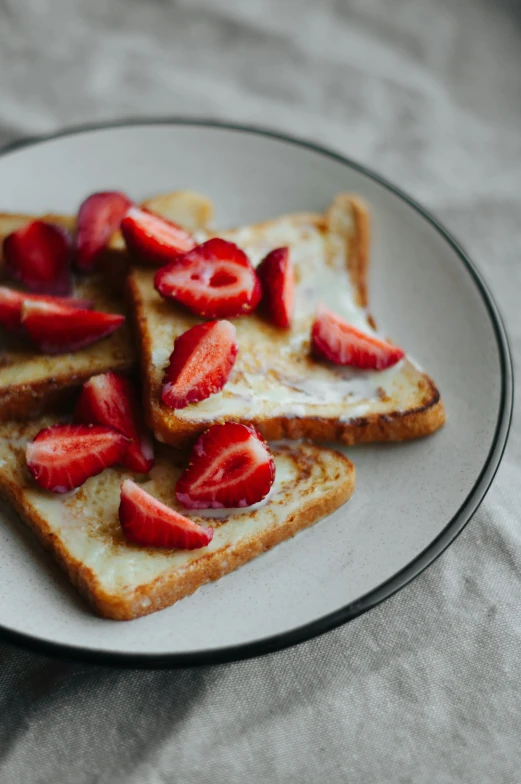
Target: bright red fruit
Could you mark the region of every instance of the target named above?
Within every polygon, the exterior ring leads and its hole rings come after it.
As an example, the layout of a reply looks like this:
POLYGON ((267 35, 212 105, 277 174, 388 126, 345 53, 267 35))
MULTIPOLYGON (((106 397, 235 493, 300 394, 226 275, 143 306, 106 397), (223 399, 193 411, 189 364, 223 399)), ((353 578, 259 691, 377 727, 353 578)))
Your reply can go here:
POLYGON ((75 422, 111 426, 130 439, 131 443, 121 461, 123 466, 135 472, 146 473, 151 469, 154 463, 154 453, 151 439, 148 434, 132 383, 129 379, 113 372, 109 372, 92 377, 84 384, 75 408, 74 416, 75 422))
POLYGON ((9 330, 17 329, 21 324, 21 313, 23 303, 27 301, 52 303, 66 307, 84 309, 89 309, 93 307, 93 303, 88 300, 74 298, 58 297, 47 295, 29 294, 25 292, 21 292, 4 286, 0 286, 0 325, 9 330))
POLYGON ((185 253, 193 248, 196 244, 190 234, 176 224, 143 208, 133 206, 128 211, 121 223, 121 230, 128 249, 143 261, 151 265, 160 266, 169 262, 179 254, 185 253))
POLYGON ((126 195, 120 192, 115 191, 111 192, 100 192, 90 195, 81 205, 78 213, 75 243, 76 252, 75 261, 77 269, 83 272, 91 272, 97 267, 112 234, 120 228, 121 222, 132 203, 126 195))
POLYGON ((213 529, 199 525, 159 501, 130 479, 123 481, 121 488, 119 515, 120 523, 126 538, 130 541, 142 546, 153 547, 161 547, 181 549, 196 549, 207 546, 213 538, 213 529))
POLYGON ((229 322, 224 320, 209 322, 194 326, 175 340, 174 349, 170 357, 170 363, 164 375, 161 397, 164 403, 172 409, 184 408, 189 404, 201 401, 222 390, 229 377, 237 356, 236 328, 229 322))
POLYGON ((72 352, 85 347, 111 334, 121 327, 125 320, 124 316, 80 309, 48 302, 26 300, 23 304, 21 322, 33 342, 42 352, 53 354, 72 352))
POLYGON ((269 492, 275 477, 275 464, 268 447, 254 427, 232 422, 216 424, 199 437, 193 448, 188 467, 178 480, 176 486, 176 497, 186 508, 230 508, 247 507, 262 500, 269 492))
POLYGON ((239 316, 252 312, 259 302, 261 295, 261 287, 255 272, 245 253, 233 243, 218 238, 214 238, 196 247, 184 255, 177 258, 156 273, 154 284, 159 293, 164 297, 176 300, 197 315, 209 319, 239 316))
POLYGON ((62 227, 40 220, 35 220, 8 235, 3 241, 3 251, 6 267, 11 277, 20 282, 28 289, 40 293, 64 295, 69 293, 72 283, 70 267, 71 255, 71 245, 68 233, 62 227))
POLYGON ((319 306, 312 328, 311 337, 313 351, 318 357, 327 359, 336 364, 350 366, 363 369, 383 370, 395 364, 405 356, 405 352, 400 348, 389 343, 374 335, 363 332, 348 323, 334 313, 323 306, 319 306))
POLYGON ((64 493, 80 486, 89 478, 100 473, 105 469, 119 462, 129 445, 129 441, 124 435, 109 427, 77 425, 54 425, 39 432, 32 442, 26 446, 26 456, 28 469, 38 484, 45 489, 57 493, 64 493))
POLYGON ((284 328, 290 328, 294 302, 294 273, 287 246, 271 250, 256 269, 262 288, 262 297, 261 304, 269 318, 275 325, 284 328))

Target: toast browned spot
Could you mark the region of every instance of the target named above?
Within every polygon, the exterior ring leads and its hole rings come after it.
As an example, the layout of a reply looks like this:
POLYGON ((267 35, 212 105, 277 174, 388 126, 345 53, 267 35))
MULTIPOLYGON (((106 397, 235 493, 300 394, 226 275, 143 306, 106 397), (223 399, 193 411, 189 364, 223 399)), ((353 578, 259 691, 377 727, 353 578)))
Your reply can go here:
MULTIPOLYGON (((12 419, 23 420, 30 419, 51 411, 59 411, 70 402, 80 385, 93 375, 109 371, 129 372, 136 366, 136 357, 133 339, 129 325, 125 325, 111 336, 82 350, 57 356, 47 356, 33 350, 27 342, 7 334, 2 336, 2 351, 0 355, 0 421, 12 419)), ((102 273, 75 279, 74 294, 79 297, 93 300, 96 309, 107 312, 124 313, 126 309, 123 294, 123 283, 128 267, 128 260, 121 235, 118 231, 112 239, 108 249, 102 273)), ((144 203, 148 208, 194 231, 207 227, 211 222, 213 211, 212 203, 201 195, 187 191, 179 191, 155 197, 144 203)), ((37 217, 28 215, 0 213, 0 259, 3 238, 37 217)), ((75 227, 75 217, 47 214, 42 219, 59 225, 72 232, 75 227)), ((1 285, 12 285, 6 278, 1 285)))
POLYGON ((273 445, 272 450, 276 465, 275 483, 265 505, 253 510, 244 509, 217 516, 223 510, 214 510, 215 518, 182 509, 174 498, 175 482, 187 457, 165 446, 159 446, 156 464, 147 478, 138 477, 123 469, 111 468, 90 479, 78 490, 64 495, 52 494, 38 487, 25 466, 25 445, 38 431, 56 421, 49 418, 29 423, 0 424, 0 494, 16 511, 58 561, 76 587, 89 601, 96 612, 105 617, 120 620, 132 619, 164 608, 192 593, 203 584, 221 577, 311 525, 343 504, 354 492, 355 472, 352 463, 340 453, 311 444, 273 445), (214 537, 209 546, 198 550, 171 550, 140 547, 125 541, 118 519, 121 482, 128 477, 135 478, 146 491, 200 523, 214 527, 214 537))
POLYGON ((162 379, 176 337, 201 320, 174 303, 162 298, 153 287, 153 271, 133 269, 127 280, 141 362, 145 409, 149 423, 158 440, 177 446, 188 444, 213 422, 231 419, 245 423, 252 422, 267 439, 301 438, 350 444, 373 441, 403 440, 432 433, 444 423, 445 415, 442 401, 434 382, 407 357, 389 370, 378 372, 361 371, 314 360, 310 355, 309 337, 316 306, 320 300, 348 321, 367 331, 374 327, 374 319, 366 312, 369 227, 368 211, 359 199, 349 194, 339 194, 325 215, 303 214, 283 216, 267 222, 218 233, 243 248, 256 265, 271 248, 288 245, 296 276, 296 309, 291 331, 283 331, 269 324, 259 314, 235 319, 239 354, 230 378, 222 391, 208 399, 179 410, 171 410, 161 400, 162 379))

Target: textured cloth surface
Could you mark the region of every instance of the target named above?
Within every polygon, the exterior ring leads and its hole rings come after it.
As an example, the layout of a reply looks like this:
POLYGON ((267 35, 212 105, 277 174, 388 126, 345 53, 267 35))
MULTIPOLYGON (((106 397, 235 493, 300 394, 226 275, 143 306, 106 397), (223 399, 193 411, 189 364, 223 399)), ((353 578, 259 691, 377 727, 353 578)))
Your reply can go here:
MULTIPOLYGON (((355 622, 296 648, 255 660, 212 668, 151 672, 127 671, 52 661, 5 645, 0 645, 0 781, 4 784, 47 782, 158 784, 162 782, 293 782, 508 783, 521 781, 521 488, 521 427, 517 416, 502 466, 483 505, 460 537, 430 569, 395 597, 355 622)), ((486 277, 504 315, 516 355, 521 347, 521 7, 517 0, 184 0, 0 0, 0 141, 52 131, 64 125, 122 117, 184 114, 260 123, 322 142, 382 172, 433 210, 466 247, 486 277)))

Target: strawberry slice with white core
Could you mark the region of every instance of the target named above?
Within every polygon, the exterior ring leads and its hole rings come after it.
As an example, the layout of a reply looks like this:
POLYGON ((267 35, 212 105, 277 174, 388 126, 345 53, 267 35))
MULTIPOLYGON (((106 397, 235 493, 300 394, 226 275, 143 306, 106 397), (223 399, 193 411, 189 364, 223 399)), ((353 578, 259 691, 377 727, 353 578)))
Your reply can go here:
POLYGON ((97 267, 101 259, 112 234, 120 228, 121 222, 133 202, 123 193, 115 191, 93 193, 81 205, 78 213, 75 243, 76 252, 75 263, 78 270, 82 272, 90 272, 97 267))
POLYGON ((346 365, 362 369, 383 370, 394 365, 405 356, 405 352, 400 348, 389 343, 374 335, 366 333, 351 325, 334 313, 321 305, 318 309, 311 331, 311 339, 314 355, 340 365, 346 365))
POLYGON ((0 286, 0 325, 9 330, 17 329, 21 324, 21 313, 23 303, 27 301, 51 303, 73 308, 87 309, 91 309, 93 305, 92 301, 76 298, 58 297, 47 295, 29 294, 25 292, 21 292, 7 287, 0 286))
POLYGON ((228 422, 220 424, 215 424, 199 437, 193 448, 188 467, 178 480, 176 486, 176 497, 183 506, 191 509, 214 508, 232 508, 247 507, 263 500, 270 490, 275 478, 275 463, 267 445, 254 427, 234 422, 228 422))
POLYGON ((146 473, 151 469, 154 463, 154 454, 152 442, 147 432, 134 388, 129 379, 113 372, 109 372, 92 377, 84 384, 74 411, 74 421, 81 423, 111 426, 130 439, 131 443, 121 461, 121 465, 135 472, 146 473))
POLYGON ((159 547, 191 550, 207 546, 213 538, 213 529, 199 525, 159 501, 130 479, 126 479, 121 486, 119 513, 119 520, 125 536, 129 541, 142 546, 151 547, 159 547))
POLYGON ((170 362, 164 377, 161 396, 164 403, 172 409, 184 408, 189 404, 201 401, 222 390, 228 379, 236 359, 238 351, 235 328, 230 322, 223 320, 209 322, 194 326, 175 340, 174 349, 170 357, 170 362))
POLYGON ((215 237, 196 247, 184 255, 179 257, 156 273, 154 284, 158 292, 164 297, 175 300, 183 305, 195 314, 205 318, 226 318, 248 314, 254 310, 261 298, 261 287, 255 271, 245 253, 233 243, 215 237))
POLYGON ((269 319, 277 326, 286 329, 290 327, 294 304, 294 271, 290 259, 288 247, 282 247, 273 250, 265 257, 256 269, 262 288, 262 297, 261 304, 269 319))
POLYGON ((40 293, 64 295, 69 293, 72 283, 70 266, 71 256, 71 242, 68 234, 62 227, 40 220, 35 220, 8 235, 3 241, 3 253, 7 270, 13 279, 22 283, 27 289, 40 293))
POLYGON ((109 427, 77 425, 54 425, 39 432, 32 442, 26 446, 26 457, 28 469, 37 483, 46 490, 57 493, 64 493, 80 486, 88 479, 119 462, 129 445, 129 441, 124 435, 109 427))
POLYGON ((169 262, 178 255, 185 253, 195 247, 196 244, 191 235, 178 225, 146 209, 135 206, 132 206, 127 212, 121 223, 121 230, 128 250, 134 254, 143 261, 154 266, 161 266, 169 262))
POLYGON ((22 306, 21 322, 32 341, 42 352, 52 354, 65 353, 78 350, 112 334, 121 327, 125 320, 125 316, 75 308, 55 303, 25 300, 22 306))

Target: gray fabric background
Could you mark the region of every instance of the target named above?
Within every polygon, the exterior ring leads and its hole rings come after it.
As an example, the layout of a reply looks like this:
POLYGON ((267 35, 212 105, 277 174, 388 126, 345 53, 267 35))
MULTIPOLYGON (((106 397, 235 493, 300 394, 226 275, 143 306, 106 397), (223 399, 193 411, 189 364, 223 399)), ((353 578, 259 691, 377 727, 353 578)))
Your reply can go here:
MULTIPOLYGON (((521 346, 521 7, 516 0, 155 0, 0 0, 0 142, 85 121, 179 113, 260 123, 320 141, 381 171, 432 209, 468 249, 489 282, 504 315, 516 355, 521 346)), ((421 782, 432 784, 521 782, 521 558, 520 493, 521 433, 517 416, 508 449, 493 486, 472 523, 435 565, 391 600, 355 622, 296 648, 260 659, 215 668, 154 672, 125 671, 56 662, 0 645, 0 780, 2 784, 42 782, 129 782, 157 784, 161 782, 421 782)))

